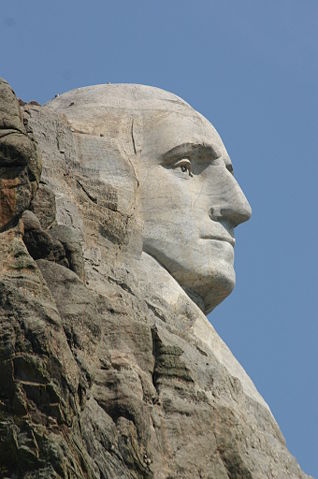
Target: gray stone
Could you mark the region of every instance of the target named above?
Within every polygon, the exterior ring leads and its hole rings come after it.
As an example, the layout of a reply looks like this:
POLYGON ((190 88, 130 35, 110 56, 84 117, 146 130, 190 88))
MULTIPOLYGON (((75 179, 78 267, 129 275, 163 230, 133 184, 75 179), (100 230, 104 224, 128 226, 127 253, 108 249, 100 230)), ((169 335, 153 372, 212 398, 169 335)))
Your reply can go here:
POLYGON ((100 85, 70 92, 57 98, 47 106, 23 105, 26 131, 36 140, 43 159, 43 168, 39 190, 16 217, 17 221, 0 232, 0 475, 4 477, 47 478, 108 478, 303 479, 307 478, 287 449, 281 433, 268 407, 250 379, 204 315, 229 294, 234 285, 233 252, 233 228, 250 216, 250 207, 231 173, 230 160, 220 139, 213 127, 180 98, 156 88, 131 85, 100 85))

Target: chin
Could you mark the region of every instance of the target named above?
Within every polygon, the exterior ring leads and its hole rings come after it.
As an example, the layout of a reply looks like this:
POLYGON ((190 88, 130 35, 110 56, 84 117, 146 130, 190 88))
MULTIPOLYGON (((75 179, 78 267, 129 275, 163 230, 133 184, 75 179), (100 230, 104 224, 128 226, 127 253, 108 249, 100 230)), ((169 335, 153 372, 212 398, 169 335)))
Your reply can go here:
POLYGON ((235 272, 233 267, 226 266, 228 267, 220 270, 214 270, 211 272, 197 276, 197 278, 192 284, 184 285, 181 284, 188 293, 194 300, 194 296, 201 298, 200 304, 196 301, 205 314, 209 313, 219 304, 231 294, 235 286, 235 272))
POLYGON ((234 268, 232 262, 223 261, 219 261, 211 268, 207 268, 206 265, 197 265, 197 268, 187 269, 182 269, 179 264, 179 268, 175 270, 170 270, 171 274, 190 297, 200 308, 206 315, 211 311, 226 298, 228 297, 235 287, 235 280, 236 280, 234 268))
POLYGON ((209 313, 218 305, 231 294, 235 286, 235 274, 230 276, 223 276, 222 280, 211 282, 208 290, 206 290, 203 294, 204 309, 205 315, 209 313))
POLYGON ((185 291, 188 295, 200 308, 205 314, 209 313, 231 293, 235 285, 234 256, 232 247, 226 249, 226 253, 222 258, 214 256, 212 261, 209 262, 203 261, 204 257, 202 253, 198 254, 194 254, 189 257, 178 257, 177 250, 173 258, 168 253, 170 248, 154 248, 152 242, 144 245, 144 251, 154 258, 169 272, 185 291))

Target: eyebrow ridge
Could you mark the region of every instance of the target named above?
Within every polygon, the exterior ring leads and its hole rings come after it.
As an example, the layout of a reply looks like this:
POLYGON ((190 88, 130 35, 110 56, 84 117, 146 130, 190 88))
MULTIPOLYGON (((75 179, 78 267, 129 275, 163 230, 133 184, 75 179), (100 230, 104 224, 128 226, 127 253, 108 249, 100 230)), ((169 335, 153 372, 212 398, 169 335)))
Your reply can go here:
POLYGON ((189 143, 184 143, 176 146, 171 149, 162 155, 163 162, 172 158, 184 155, 186 156, 194 151, 199 152, 203 152, 207 153, 213 157, 213 159, 217 159, 220 156, 212 145, 201 143, 191 143, 187 142, 189 143))

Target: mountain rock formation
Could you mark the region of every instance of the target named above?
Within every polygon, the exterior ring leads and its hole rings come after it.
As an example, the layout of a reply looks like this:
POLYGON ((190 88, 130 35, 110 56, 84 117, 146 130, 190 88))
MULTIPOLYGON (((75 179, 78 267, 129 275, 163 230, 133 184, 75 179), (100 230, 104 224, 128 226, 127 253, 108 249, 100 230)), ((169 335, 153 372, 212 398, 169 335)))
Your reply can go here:
POLYGON ((152 258, 148 259, 150 266, 138 271, 138 262, 125 263, 119 260, 127 248, 137 252, 141 246, 139 219, 127 209, 119 207, 117 188, 81 166, 73 127, 65 115, 48 106, 19 102, 7 82, 0 81, 0 477, 6 478, 177 479, 308 479, 287 449, 282 435, 268 407, 250 380, 197 306, 174 281, 166 270, 158 272, 152 258), (164 287, 179 293, 173 308, 157 290, 164 287))

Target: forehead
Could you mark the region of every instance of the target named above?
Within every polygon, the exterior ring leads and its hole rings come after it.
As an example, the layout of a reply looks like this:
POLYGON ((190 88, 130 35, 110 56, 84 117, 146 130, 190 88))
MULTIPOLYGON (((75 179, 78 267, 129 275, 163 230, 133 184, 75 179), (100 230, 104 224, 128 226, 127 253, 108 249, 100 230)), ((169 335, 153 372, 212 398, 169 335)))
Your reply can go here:
POLYGON ((220 137, 210 122, 183 100, 175 95, 160 89, 143 85, 125 84, 106 84, 77 89, 61 95, 49 103, 48 107, 65 114, 74 131, 83 134, 101 137, 105 140, 114 142, 119 145, 121 150, 142 149, 144 158, 149 154, 152 158, 164 153, 182 144, 188 144, 205 145, 212 148, 217 152, 217 156, 229 157, 220 137), (125 147, 131 143, 130 148, 125 147))
POLYGON ((218 133, 211 123, 203 116, 191 108, 185 108, 183 112, 167 111, 154 112, 151 118, 145 119, 144 124, 144 133, 143 144, 145 153, 159 156, 182 144, 188 144, 203 145, 208 147, 212 147, 218 156, 228 156, 223 143, 218 133))

